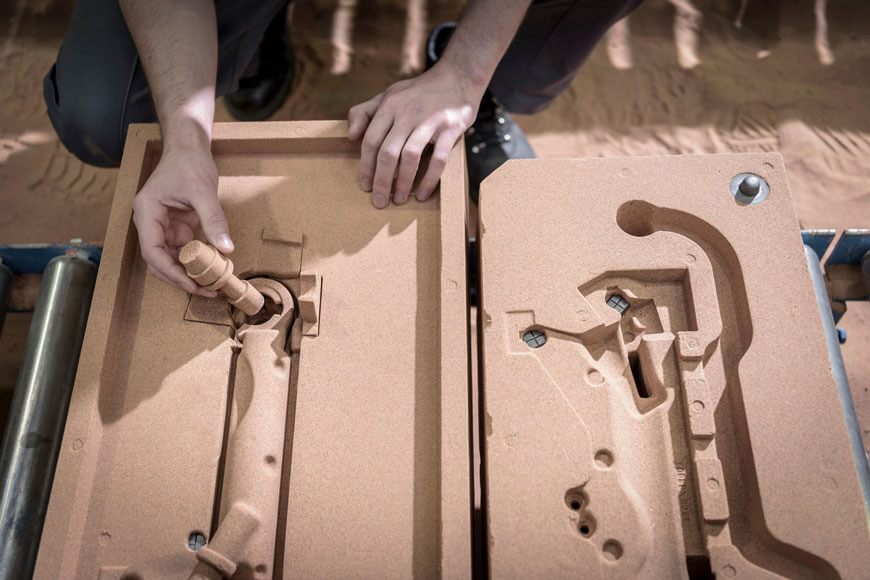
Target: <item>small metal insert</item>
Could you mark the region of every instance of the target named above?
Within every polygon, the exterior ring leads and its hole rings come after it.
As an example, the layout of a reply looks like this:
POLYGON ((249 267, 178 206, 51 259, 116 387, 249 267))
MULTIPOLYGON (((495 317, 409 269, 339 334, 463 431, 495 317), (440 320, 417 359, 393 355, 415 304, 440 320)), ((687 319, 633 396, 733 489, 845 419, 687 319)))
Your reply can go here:
POLYGON ((607 301, 607 305, 616 310, 621 314, 622 314, 630 307, 630 303, 621 295, 617 294, 613 294, 607 301))
POLYGON ((740 173, 731 180, 729 188, 731 193, 739 203, 750 205, 759 203, 765 200, 769 196, 770 190, 768 183, 761 177, 752 173, 740 173))
POLYGON ((188 542, 189 548, 193 551, 198 551, 206 545, 206 539, 204 535, 200 532, 192 532, 189 537, 188 542))
POLYGON ((542 346, 547 342, 547 338, 545 334, 538 330, 528 330, 523 336, 523 341, 531 348, 538 348, 542 346))

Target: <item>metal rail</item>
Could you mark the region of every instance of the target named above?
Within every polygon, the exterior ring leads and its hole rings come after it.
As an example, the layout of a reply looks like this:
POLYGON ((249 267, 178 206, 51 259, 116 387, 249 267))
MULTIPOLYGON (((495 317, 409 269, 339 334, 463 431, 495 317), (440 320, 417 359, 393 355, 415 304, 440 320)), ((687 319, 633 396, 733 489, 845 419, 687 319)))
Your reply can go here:
POLYGON ((826 340, 832 372, 836 382, 852 449, 859 481, 862 489, 867 517, 870 519, 870 469, 863 445, 862 436, 848 382, 847 376, 825 282, 818 255, 811 246, 805 244, 804 248, 808 263, 811 279, 816 296, 826 340))

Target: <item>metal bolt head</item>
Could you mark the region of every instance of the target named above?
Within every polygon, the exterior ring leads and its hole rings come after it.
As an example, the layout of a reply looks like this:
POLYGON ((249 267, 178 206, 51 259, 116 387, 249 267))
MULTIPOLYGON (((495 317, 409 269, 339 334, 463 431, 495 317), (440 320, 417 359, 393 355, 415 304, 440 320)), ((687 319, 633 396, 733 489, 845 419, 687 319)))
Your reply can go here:
POLYGON ((630 304, 622 295, 618 294, 613 294, 607 301, 607 305, 616 310, 622 315, 630 306, 630 304))
POLYGON ((542 346, 547 342, 547 338, 545 334, 538 330, 533 329, 526 332, 523 336, 523 340, 529 347, 534 349, 538 348, 542 346))
POLYGON ((511 135, 507 134, 503 137, 504 141, 509 142, 511 139, 511 135))
POLYGON ((740 204, 747 205, 751 205, 760 203, 768 197, 770 190, 768 183, 761 176, 751 173, 740 173, 731 180, 729 188, 731 193, 740 204))
POLYGON ((744 195, 751 197, 755 196, 760 192, 761 184, 761 180, 757 175, 749 174, 741 181, 738 187, 739 191, 744 195))
POLYGON ((200 532, 192 532, 189 537, 188 542, 189 548, 193 551, 198 551, 206 545, 206 540, 204 535, 200 532))

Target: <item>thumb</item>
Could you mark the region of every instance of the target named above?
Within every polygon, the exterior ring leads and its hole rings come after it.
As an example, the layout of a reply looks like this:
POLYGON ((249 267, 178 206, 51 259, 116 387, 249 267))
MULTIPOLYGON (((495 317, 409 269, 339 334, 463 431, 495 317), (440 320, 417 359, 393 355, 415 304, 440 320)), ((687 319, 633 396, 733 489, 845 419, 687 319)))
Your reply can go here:
POLYGON ((225 254, 234 251, 234 245, 230 237, 228 223, 216 194, 208 194, 191 199, 191 204, 199 217, 202 228, 209 243, 225 254))

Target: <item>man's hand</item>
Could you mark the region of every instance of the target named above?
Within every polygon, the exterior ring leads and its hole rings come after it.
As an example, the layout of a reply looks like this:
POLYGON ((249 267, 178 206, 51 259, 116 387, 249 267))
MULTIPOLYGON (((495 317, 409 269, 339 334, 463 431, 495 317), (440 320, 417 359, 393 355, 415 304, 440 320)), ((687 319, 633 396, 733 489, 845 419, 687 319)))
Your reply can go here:
POLYGON ((405 203, 410 195, 424 149, 431 143, 434 147, 428 168, 415 194, 420 201, 428 199, 437 185, 453 145, 475 119, 480 102, 496 68, 518 28, 532 0, 470 0, 466 5, 459 23, 441 58, 430 70, 415 78, 396 83, 373 99, 349 109, 349 139, 357 140, 363 137, 361 152, 360 185, 365 191, 372 191, 372 202, 378 209, 388 206, 393 187, 393 179, 399 169, 392 200, 398 204, 405 203))
POLYGON ((351 108, 349 112, 349 138, 354 141, 363 137, 361 153, 360 184, 363 189, 372 192, 372 203, 380 209, 389 204, 394 178, 398 169, 393 200, 397 205, 405 203, 411 193, 424 149, 431 143, 434 147, 427 171, 420 181, 416 193, 417 199, 423 201, 429 198, 440 180, 452 147, 474 120, 484 89, 469 82, 461 76, 455 68, 446 63, 440 63, 416 78, 397 82, 372 99, 351 108))
POLYGON ((217 195, 218 173, 209 150, 166 151, 156 168, 134 200, 134 223, 138 231, 141 253, 151 273, 157 278, 185 291, 213 298, 217 293, 203 289, 190 279, 178 261, 179 249, 193 239, 196 227, 200 222, 208 242, 225 254, 233 250, 226 218, 221 208, 217 195))

